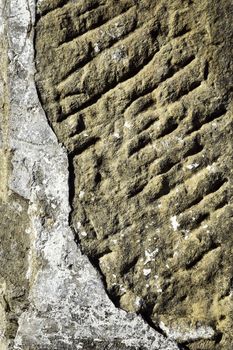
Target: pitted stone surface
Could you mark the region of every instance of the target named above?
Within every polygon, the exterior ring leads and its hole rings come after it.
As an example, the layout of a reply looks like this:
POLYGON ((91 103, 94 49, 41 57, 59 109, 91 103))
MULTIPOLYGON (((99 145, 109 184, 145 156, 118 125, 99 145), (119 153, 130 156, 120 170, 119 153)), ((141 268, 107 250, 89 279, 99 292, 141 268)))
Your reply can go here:
POLYGON ((145 315, 171 337, 186 344, 189 349, 230 349, 232 341, 232 199, 232 110, 231 97, 232 74, 231 53, 232 1, 184 1, 90 0, 86 1, 39 1, 36 29, 36 48, 37 86, 48 118, 59 140, 68 150, 70 162, 70 198, 73 209, 72 223, 78 235, 83 251, 102 272, 109 292, 116 304, 129 311, 136 311, 145 315))

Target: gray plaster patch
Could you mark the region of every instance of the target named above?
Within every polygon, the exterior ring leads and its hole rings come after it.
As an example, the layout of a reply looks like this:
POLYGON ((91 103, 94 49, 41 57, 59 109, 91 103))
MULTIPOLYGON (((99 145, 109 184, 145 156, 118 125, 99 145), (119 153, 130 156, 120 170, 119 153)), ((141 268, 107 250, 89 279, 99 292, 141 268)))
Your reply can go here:
MULTIPOLYGON (((8 22, 9 60, 9 73, 11 108, 10 115, 10 137, 13 154, 12 163, 13 171, 10 183, 11 190, 30 201, 29 214, 31 222, 31 229, 24 233, 29 235, 31 244, 29 255, 27 277, 30 283, 30 306, 22 315, 19 320, 19 327, 14 343, 9 349, 19 350, 36 349, 129 349, 178 349, 175 344, 150 328, 139 316, 117 309, 108 298, 98 273, 92 266, 87 258, 82 255, 74 240, 73 234, 69 226, 68 162, 65 150, 58 143, 48 124, 44 113, 40 105, 34 82, 34 72, 33 28, 35 17, 35 2, 31 0, 13 0, 9 1, 10 11, 8 22)), ((3 0, 0 3, 0 9, 4 4, 3 0)))

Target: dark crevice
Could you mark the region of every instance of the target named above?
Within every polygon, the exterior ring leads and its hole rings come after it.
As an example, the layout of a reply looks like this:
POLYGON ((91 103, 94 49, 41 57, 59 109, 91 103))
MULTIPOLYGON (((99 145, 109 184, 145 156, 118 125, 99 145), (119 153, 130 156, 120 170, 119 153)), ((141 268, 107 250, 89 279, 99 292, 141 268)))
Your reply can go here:
POLYGON ((139 313, 145 322, 153 329, 157 332, 164 336, 166 338, 167 338, 166 333, 157 325, 153 322, 148 312, 146 311, 141 311, 141 313, 139 313))
POLYGON ((193 82, 187 87, 182 87, 179 92, 173 93, 170 97, 171 102, 176 102, 180 100, 180 99, 186 95, 187 95, 193 91, 200 86, 201 86, 202 81, 200 80, 198 80, 193 82))
POLYGON ((213 242, 212 242, 209 248, 205 251, 200 254, 195 258, 191 261, 187 263, 186 264, 186 268, 187 270, 191 269, 197 265, 203 258, 205 255, 218 248, 219 246, 220 248, 220 244, 213 242))
POLYGON ((95 186, 98 186, 102 180, 102 176, 100 172, 97 172, 94 179, 95 186))
POLYGON ((127 196, 128 198, 132 198, 134 197, 143 191, 143 190, 147 184, 149 182, 145 182, 143 183, 139 185, 140 184, 135 184, 133 187, 128 190, 127 196))
POLYGON ((137 140, 135 145, 131 146, 128 152, 128 156, 130 157, 134 155, 136 153, 137 153, 145 147, 151 142, 151 138, 146 135, 142 135, 144 136, 140 136, 138 140, 137 140))
POLYGON ((177 64, 177 70, 175 71, 179 71, 179 69, 182 69, 189 65, 191 62, 195 60, 196 56, 195 55, 192 55, 188 56, 184 58, 183 59, 182 61, 177 64))
POLYGON ((80 114, 77 118, 77 121, 75 126, 71 132, 69 134, 70 137, 74 137, 74 136, 79 134, 83 131, 87 129, 86 128, 84 120, 82 116, 80 114))
POLYGON ((187 134, 190 134, 194 132, 194 131, 198 131, 202 126, 211 122, 221 117, 226 114, 227 110, 225 106, 225 105, 221 104, 223 105, 218 106, 218 108, 208 115, 204 117, 206 118, 203 120, 200 119, 198 114, 195 114, 193 117, 191 130, 189 130, 187 134))
MULTIPOLYGON (((206 189, 205 193, 201 193, 197 194, 197 197, 192 200, 189 205, 186 209, 187 210, 197 205, 208 195, 218 191, 227 181, 227 179, 217 178, 211 185, 208 189, 206 189)), ((207 218, 209 217, 209 213, 201 213, 197 221, 194 223, 198 223, 199 224, 207 218)), ((219 208, 224 207, 227 203, 226 199, 224 199, 216 206, 215 210, 219 208)))
POLYGON ((209 189, 206 191, 206 195, 209 194, 216 192, 227 182, 227 179, 223 178, 217 178, 211 185, 209 189))
MULTIPOLYGON (((94 268, 95 269, 98 271, 102 281, 105 291, 109 298, 117 308, 120 308, 120 304, 118 295, 116 294, 110 294, 108 290, 106 280, 104 275, 101 270, 99 263, 99 259, 98 257, 94 257, 88 256, 89 260, 94 268)), ((80 246, 81 252, 82 250, 80 246)))
POLYGON ((183 36, 191 31, 191 30, 186 24, 183 28, 174 35, 174 38, 177 38, 183 36))
POLYGON ((178 348, 178 349, 183 350, 190 350, 190 349, 187 345, 180 343, 177 344, 178 348))
POLYGON ((203 149, 204 148, 200 143, 198 139, 196 139, 195 138, 194 143, 190 149, 189 148, 187 152, 185 152, 184 157, 184 158, 187 157, 192 156, 201 152, 203 149))
POLYGON ((225 105, 220 105, 215 111, 208 116, 207 117, 205 121, 202 123, 204 124, 212 121, 219 118, 224 115, 227 111, 225 105))
MULTIPOLYGON (((146 97, 152 93, 157 86, 157 84, 151 85, 153 86, 143 86, 142 90, 141 91, 133 90, 131 93, 130 99, 128 103, 126 103, 124 113, 126 113, 129 108, 130 108, 132 104, 137 102, 138 100, 146 97)), ((153 103, 153 101, 151 97, 148 102, 145 103, 145 109, 148 105, 149 108, 153 103)), ((144 108, 144 105, 143 106, 144 108)))
MULTIPOLYGON (((73 213, 74 209, 72 204, 75 196, 75 176, 74 161, 74 157, 68 154, 68 182, 69 200, 70 207, 69 220, 69 225, 73 227, 72 218, 73 213)), ((77 235, 76 233, 75 238, 77 235)))
POLYGON ((224 198, 215 206, 215 210, 217 210, 221 209, 225 206, 228 205, 228 202, 226 198, 224 198))
POLYGON ((158 122, 158 118, 152 118, 154 119, 150 119, 146 122, 145 123, 141 128, 139 131, 139 133, 141 133, 145 131, 151 127, 157 120, 158 122))
POLYGON ((210 217, 210 214, 208 213, 200 213, 196 214, 198 215, 196 219, 194 220, 196 221, 190 222, 190 226, 189 226, 192 230, 196 228, 200 227, 201 223, 206 220, 210 217))
POLYGON ((58 122, 60 123, 77 113, 84 110, 86 108, 88 108, 93 105, 99 100, 102 95, 103 94, 98 94, 97 96, 93 96, 89 98, 86 102, 83 102, 80 106, 71 108, 70 109, 69 113, 67 113, 67 114, 61 111, 61 112, 58 118, 58 122))
POLYGON ((99 137, 93 137, 95 136, 91 137, 87 140, 86 140, 81 143, 82 142, 78 143, 80 144, 76 143, 73 151, 71 152, 70 153, 73 158, 81 154, 85 151, 90 147, 95 145, 100 139, 99 137))
POLYGON ((207 80, 209 75, 209 65, 208 61, 207 61, 204 68, 204 72, 203 77, 204 75, 204 80, 207 80))
POLYGON ((153 203, 153 202, 158 200, 164 196, 165 196, 170 193, 171 189, 171 187, 167 179, 164 179, 164 183, 161 188, 158 192, 154 194, 152 193, 153 194, 148 194, 147 198, 148 202, 149 203, 153 203))
POLYGON ((92 259, 94 263, 94 260, 96 264, 97 262, 99 266, 99 259, 100 259, 106 255, 112 252, 112 250, 108 247, 107 246, 105 250, 100 253, 95 254, 95 256, 91 258, 92 257, 89 257, 90 261, 92 259))
POLYGON ((192 200, 191 201, 189 205, 186 209, 187 210, 200 203, 203 199, 204 198, 202 194, 198 194, 197 197, 192 200))
POLYGON ((221 296, 220 299, 223 299, 229 296, 230 295, 233 288, 233 277, 231 277, 228 283, 227 289, 225 291, 221 296))
POLYGON ((214 334, 214 338, 215 344, 219 344, 221 342, 223 335, 223 333, 219 331, 216 331, 215 336, 214 334))
POLYGON ((158 137, 159 138, 166 136, 173 132, 173 131, 177 129, 178 125, 178 123, 177 122, 173 120, 169 120, 162 131, 161 132, 158 137))
POLYGON ((161 168, 159 172, 155 175, 159 175, 166 174, 168 172, 179 163, 181 162, 179 161, 174 161, 171 159, 167 158, 164 163, 161 164, 161 168))
POLYGON ((139 256, 136 256, 136 257, 131 260, 133 261, 131 261, 126 264, 125 265, 122 270, 121 273, 123 275, 127 274, 130 270, 134 268, 137 263, 139 259, 139 256))

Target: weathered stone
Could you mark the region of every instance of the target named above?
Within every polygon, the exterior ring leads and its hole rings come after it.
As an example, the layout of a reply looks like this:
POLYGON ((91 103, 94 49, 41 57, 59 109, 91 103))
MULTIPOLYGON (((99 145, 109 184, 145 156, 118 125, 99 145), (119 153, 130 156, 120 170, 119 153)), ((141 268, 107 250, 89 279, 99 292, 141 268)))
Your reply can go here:
MULTIPOLYGON (((16 0, 4 1, 0 0, 0 74, 1 103, 0 108, 1 134, 1 157, 0 188, 0 211, 1 215, 0 240, 0 350, 21 350, 97 349, 121 350, 152 349, 177 350, 175 343, 155 331, 138 315, 126 312, 115 307, 107 295, 99 274, 93 267, 87 257, 83 255, 75 242, 73 233, 69 225, 69 212, 68 162, 65 149, 57 141, 56 137, 49 126, 38 98, 34 80, 34 51, 33 42, 34 36, 35 4, 33 0, 16 0)), ((49 7, 59 2, 51 1, 49 7)))
POLYGON ((27 214, 28 204, 26 200, 15 193, 10 191, 8 184, 11 171, 11 161, 14 151, 11 147, 9 119, 10 117, 10 91, 8 69, 8 64, 9 60, 8 53, 8 42, 7 38, 8 28, 8 23, 5 17, 8 13, 8 6, 0 1, 0 163, 0 261, 0 349, 5 350, 8 342, 15 338, 18 327, 18 320, 22 312, 27 306, 28 288, 29 290, 28 281, 26 277, 27 269, 27 254, 30 244, 29 236, 25 233, 28 227, 29 218, 27 214))
POLYGON ((232 339, 232 194, 232 41, 232 1, 174 1, 130 0, 57 1, 49 2, 41 0, 38 4, 38 15, 36 27, 36 48, 37 86, 48 118, 60 142, 66 147, 69 156, 70 186, 70 200, 72 207, 72 224, 77 233, 83 251, 103 274, 109 294, 117 305, 129 311, 136 311, 145 316, 170 337, 186 344, 189 349, 231 349, 232 339))

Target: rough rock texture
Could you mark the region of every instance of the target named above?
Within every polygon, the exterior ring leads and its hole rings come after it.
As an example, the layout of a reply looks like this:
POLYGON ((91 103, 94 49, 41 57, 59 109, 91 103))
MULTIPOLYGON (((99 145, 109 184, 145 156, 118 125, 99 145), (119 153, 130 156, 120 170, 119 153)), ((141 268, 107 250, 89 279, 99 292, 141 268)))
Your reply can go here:
POLYGON ((28 217, 27 213, 28 205, 27 201, 16 193, 10 191, 8 186, 9 176, 11 169, 11 160, 14 152, 10 145, 9 115, 10 113, 10 92, 8 72, 8 42, 7 38, 8 26, 4 18, 4 14, 7 7, 0 0, 0 349, 4 350, 6 345, 5 339, 14 339, 18 326, 18 319, 22 312, 27 307, 28 285, 28 281, 26 277, 27 268, 27 254, 30 244, 28 235, 25 232, 28 226, 28 217))
POLYGON ((155 331, 137 315, 120 310, 109 300, 99 274, 93 267, 86 256, 82 255, 74 240, 74 236, 69 225, 69 214, 68 159, 64 148, 58 144, 56 137, 49 126, 38 98, 34 80, 34 53, 33 40, 34 36, 35 4, 33 0, 0 0, 0 121, 1 138, 0 150, 1 154, 0 163, 0 341, 0 350, 122 350, 177 350, 175 343, 155 331))
POLYGON ((233 123, 232 112, 232 1, 180 1, 127 0, 49 1, 38 1, 38 15, 36 27, 36 50, 37 84, 47 116, 59 140, 68 149, 70 178, 70 199, 72 206, 72 224, 78 235, 83 251, 101 271, 105 279, 108 292, 117 305, 129 311, 137 311, 162 329, 167 335, 187 345, 187 349, 231 349, 233 320, 232 295, 232 199, 232 127, 233 123))

